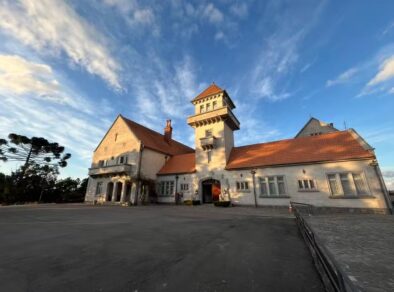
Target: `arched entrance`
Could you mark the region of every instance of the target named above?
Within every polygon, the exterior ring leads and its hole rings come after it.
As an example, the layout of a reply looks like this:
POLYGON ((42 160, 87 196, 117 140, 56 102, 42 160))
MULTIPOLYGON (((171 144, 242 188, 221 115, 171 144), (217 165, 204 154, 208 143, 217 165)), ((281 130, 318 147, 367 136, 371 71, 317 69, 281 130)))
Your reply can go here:
POLYGON ((113 182, 109 182, 107 185, 106 192, 106 200, 107 202, 112 200, 112 196, 113 192, 114 184, 113 182))
POLYGON ((125 202, 129 202, 131 198, 132 183, 130 182, 126 182, 126 189, 125 198, 125 202))
POLYGON ((220 181, 212 179, 209 179, 202 181, 202 202, 205 203, 211 203, 217 201, 219 201, 219 197, 221 193, 221 188, 220 181))
POLYGON ((123 185, 122 182, 117 182, 116 185, 117 183, 116 188, 116 192, 115 196, 116 194, 115 200, 116 202, 120 202, 121 198, 122 189, 123 185))

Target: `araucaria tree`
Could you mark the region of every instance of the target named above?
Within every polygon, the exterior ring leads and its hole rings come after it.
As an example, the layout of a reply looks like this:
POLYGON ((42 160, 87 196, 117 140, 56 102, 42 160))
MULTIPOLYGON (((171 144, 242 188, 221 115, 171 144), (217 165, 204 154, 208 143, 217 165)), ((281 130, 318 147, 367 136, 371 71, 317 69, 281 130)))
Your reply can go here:
POLYGON ((21 169, 20 177, 22 180, 29 166, 56 166, 63 167, 67 166, 67 160, 71 157, 71 153, 63 153, 65 148, 57 143, 52 143, 44 138, 36 137, 29 138, 25 136, 12 133, 8 137, 8 141, 5 139, 0 139, 0 160, 5 161, 3 162, 12 161, 23 162, 21 169))

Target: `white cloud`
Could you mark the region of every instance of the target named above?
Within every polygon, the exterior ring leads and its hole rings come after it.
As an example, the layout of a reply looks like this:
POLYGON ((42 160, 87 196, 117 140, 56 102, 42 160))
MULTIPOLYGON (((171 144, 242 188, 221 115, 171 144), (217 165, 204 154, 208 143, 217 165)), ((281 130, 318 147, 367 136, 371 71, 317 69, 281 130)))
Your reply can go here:
MULTIPOLYGON (((319 17, 325 5, 326 1, 321 2, 318 6, 312 5, 307 7, 301 11, 297 11, 291 8, 284 8, 280 5, 276 5, 276 1, 268 2, 261 19, 267 18, 271 19, 270 28, 271 34, 264 38, 260 50, 261 53, 254 58, 251 72, 247 82, 248 90, 258 98, 265 98, 275 102, 289 97, 291 94, 288 89, 291 81, 290 76, 299 60, 299 51, 306 36, 314 27, 319 20, 319 17), (288 19, 288 21, 283 21, 283 19, 288 19)), ((255 24, 257 25, 263 25, 263 21, 255 24)))
POLYGON ((129 25, 135 28, 142 26, 148 27, 153 30, 154 35, 158 35, 160 30, 156 22, 156 18, 155 13, 152 7, 142 7, 138 1, 134 0, 104 0, 104 4, 108 6, 116 8, 129 25))
POLYGON ((326 83, 326 87, 330 87, 335 85, 347 83, 349 81, 359 72, 359 69, 354 67, 355 68, 351 68, 340 74, 339 76, 332 80, 328 80, 326 83))
POLYGON ((382 174, 385 182, 386 184, 387 189, 390 190, 394 191, 394 170, 390 169, 392 170, 382 170, 382 174))
POLYGON ((248 7, 246 3, 242 2, 243 3, 236 3, 230 6, 230 12, 234 15, 240 18, 244 18, 248 16, 248 7))
POLYGON ((72 63, 80 66, 86 70, 91 74, 96 75, 104 80, 112 87, 117 90, 122 89, 120 77, 121 66, 110 53, 108 49, 110 43, 101 33, 97 31, 76 13, 66 2, 62 1, 45 0, 35 1, 21 0, 19 4, 12 1, 3 1, 0 5, 0 29, 5 33, 15 38, 24 44, 33 48, 40 54, 45 54, 49 53, 54 56, 62 57, 66 55, 72 63))
POLYGON ((390 94, 394 94, 394 87, 393 87, 387 92, 390 94))
POLYGON ((394 56, 391 56, 383 61, 383 63, 381 64, 379 72, 375 75, 375 77, 368 82, 367 86, 373 86, 386 81, 390 79, 394 78, 394 56))
POLYGON ((202 16, 212 23, 215 24, 221 23, 223 21, 224 17, 223 13, 211 3, 208 3, 208 5, 206 5, 203 11, 202 16))
POLYGON ((74 107, 78 107, 81 106, 82 101, 78 104, 71 96, 71 94, 66 93, 67 90, 59 83, 51 67, 45 64, 33 62, 16 55, 0 55, 0 93, 6 94, 10 93, 20 96, 25 96, 29 98, 34 98, 67 105, 74 107))

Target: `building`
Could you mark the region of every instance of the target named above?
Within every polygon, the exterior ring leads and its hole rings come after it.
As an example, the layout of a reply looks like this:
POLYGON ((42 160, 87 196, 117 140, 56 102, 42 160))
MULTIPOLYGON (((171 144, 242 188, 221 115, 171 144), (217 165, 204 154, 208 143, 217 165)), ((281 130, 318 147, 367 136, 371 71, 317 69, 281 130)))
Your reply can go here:
POLYGON ((209 203, 216 201, 230 201, 235 205, 280 206, 288 206, 290 201, 310 204, 320 207, 333 207, 387 210, 389 199, 373 148, 353 129, 341 131, 312 117, 294 138, 271 142, 238 147, 234 146, 234 131, 240 130, 240 123, 233 112, 235 106, 227 91, 213 84, 192 100, 196 112, 188 118, 186 123, 195 129, 195 150, 172 139, 172 131, 171 120, 167 121, 163 134, 158 133, 120 115, 116 119, 94 152, 92 166, 89 170, 89 180, 86 201, 115 202, 137 204, 144 202, 175 203, 177 193, 182 195, 183 200, 191 200, 209 203))

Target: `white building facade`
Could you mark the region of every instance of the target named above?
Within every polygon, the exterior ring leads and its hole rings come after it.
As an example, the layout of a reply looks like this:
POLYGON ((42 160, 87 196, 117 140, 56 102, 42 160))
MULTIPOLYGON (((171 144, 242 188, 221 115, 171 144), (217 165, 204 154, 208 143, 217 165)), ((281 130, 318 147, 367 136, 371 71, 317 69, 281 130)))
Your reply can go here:
POLYGON ((240 128, 240 124, 233 112, 235 106, 227 92, 213 83, 192 101, 195 108, 194 114, 187 119, 187 123, 195 129, 195 149, 190 148, 172 139, 172 128, 169 120, 162 135, 121 116, 117 118, 95 151, 93 157, 92 167, 89 171, 89 180, 86 201, 137 204, 150 202, 171 203, 186 201, 204 204, 219 201, 227 201, 234 205, 267 206, 288 206, 291 201, 326 208, 346 208, 388 212, 390 208, 387 191, 372 147, 354 130, 339 131, 331 124, 326 124, 312 117, 296 136, 292 139, 235 147, 233 132, 240 128))

